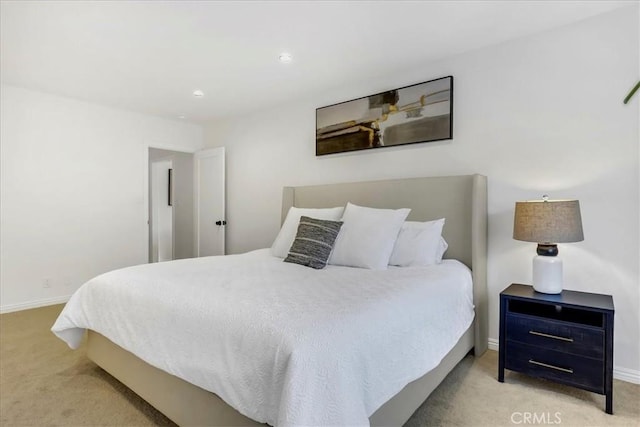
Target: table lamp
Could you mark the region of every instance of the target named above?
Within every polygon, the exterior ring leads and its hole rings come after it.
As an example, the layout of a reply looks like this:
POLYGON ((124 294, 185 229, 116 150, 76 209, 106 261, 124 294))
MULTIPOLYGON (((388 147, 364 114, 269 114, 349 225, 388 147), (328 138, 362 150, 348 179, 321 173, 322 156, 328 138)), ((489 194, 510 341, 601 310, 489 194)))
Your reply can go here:
POLYGON ((584 240, 580 210, 579 200, 551 200, 545 195, 542 200, 516 202, 514 220, 513 239, 538 243, 537 254, 533 260, 533 286, 536 291, 549 294, 557 294, 562 292, 563 286, 562 260, 558 256, 557 243, 577 242, 584 240))

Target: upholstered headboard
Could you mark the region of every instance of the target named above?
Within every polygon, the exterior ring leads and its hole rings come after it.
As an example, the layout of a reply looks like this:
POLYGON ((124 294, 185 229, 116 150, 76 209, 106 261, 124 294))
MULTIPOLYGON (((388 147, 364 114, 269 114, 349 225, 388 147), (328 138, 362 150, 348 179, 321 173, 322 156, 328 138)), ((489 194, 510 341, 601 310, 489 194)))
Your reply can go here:
POLYGON ((487 177, 478 174, 458 176, 413 178, 294 187, 283 187, 282 218, 283 222, 290 206, 313 208, 344 206, 348 202, 363 206, 379 208, 412 208, 407 220, 422 221, 446 218, 443 235, 449 245, 445 257, 458 259, 472 269, 474 284, 474 302, 476 309, 475 336, 475 355, 481 354, 487 349, 488 335, 488 319, 486 271, 487 257, 487 177))

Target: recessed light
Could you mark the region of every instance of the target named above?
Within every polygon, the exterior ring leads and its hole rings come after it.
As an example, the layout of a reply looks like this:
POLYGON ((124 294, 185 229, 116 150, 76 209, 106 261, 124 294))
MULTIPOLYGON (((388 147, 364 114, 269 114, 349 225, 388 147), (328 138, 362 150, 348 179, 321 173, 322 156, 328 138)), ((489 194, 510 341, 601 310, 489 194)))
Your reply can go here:
POLYGON ((204 97, 204 92, 201 90, 194 90, 193 92, 193 96, 197 98, 200 98, 204 97))
POLYGON ((184 115, 179 115, 178 118, 181 119, 185 119, 186 116, 184 115))
POLYGON ((288 53, 284 52, 280 54, 278 58, 281 63, 290 63, 292 60, 292 55, 288 53))

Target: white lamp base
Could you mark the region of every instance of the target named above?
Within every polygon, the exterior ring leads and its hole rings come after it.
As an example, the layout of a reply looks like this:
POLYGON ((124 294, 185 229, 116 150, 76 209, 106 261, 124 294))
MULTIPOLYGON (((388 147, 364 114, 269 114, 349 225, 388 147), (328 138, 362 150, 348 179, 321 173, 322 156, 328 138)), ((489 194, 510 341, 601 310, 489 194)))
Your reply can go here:
POLYGON ((538 255, 533 258, 533 287, 538 292, 549 294, 558 294, 562 292, 563 288, 563 277, 562 260, 557 256, 542 256, 538 255))

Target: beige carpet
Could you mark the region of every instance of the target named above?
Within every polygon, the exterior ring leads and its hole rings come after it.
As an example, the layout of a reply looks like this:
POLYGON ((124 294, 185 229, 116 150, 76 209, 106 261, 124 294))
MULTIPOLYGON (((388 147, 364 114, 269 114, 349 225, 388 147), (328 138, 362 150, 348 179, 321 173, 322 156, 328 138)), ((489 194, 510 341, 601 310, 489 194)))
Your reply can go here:
MULTIPOLYGON (((0 315, 0 426, 135 426, 152 425, 173 426, 171 422, 87 359, 83 349, 72 351, 48 330, 63 306, 54 306, 0 315)), ((456 368, 408 422, 406 426, 484 426, 503 425, 622 426, 640 426, 640 386, 618 381, 614 382, 614 416, 604 414, 604 396, 529 378, 516 373, 507 373, 505 384, 497 383, 497 352, 489 351, 478 360, 469 356, 456 368)))

